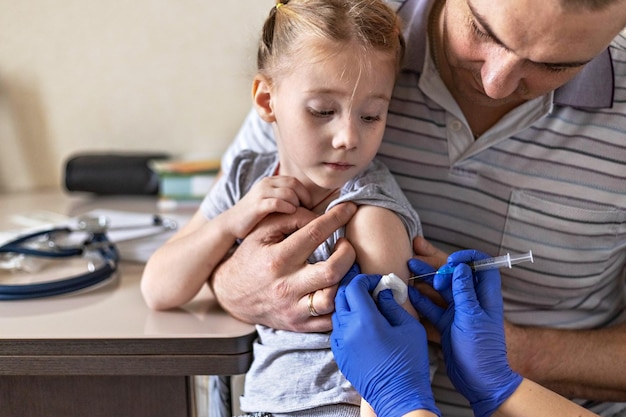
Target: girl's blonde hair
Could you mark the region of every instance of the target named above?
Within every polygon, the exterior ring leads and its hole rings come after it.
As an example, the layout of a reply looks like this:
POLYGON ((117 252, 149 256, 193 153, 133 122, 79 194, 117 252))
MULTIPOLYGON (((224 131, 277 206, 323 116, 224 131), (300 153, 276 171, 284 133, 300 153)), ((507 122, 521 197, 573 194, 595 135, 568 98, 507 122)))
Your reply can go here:
POLYGON ((283 58, 298 59, 298 53, 304 48, 302 38, 311 38, 343 44, 353 42, 366 52, 373 49, 388 52, 396 58, 396 69, 399 69, 404 54, 405 46, 398 17, 395 12, 386 5, 383 0, 284 0, 273 7, 264 25, 257 55, 257 66, 259 71, 270 78, 291 64, 283 58))

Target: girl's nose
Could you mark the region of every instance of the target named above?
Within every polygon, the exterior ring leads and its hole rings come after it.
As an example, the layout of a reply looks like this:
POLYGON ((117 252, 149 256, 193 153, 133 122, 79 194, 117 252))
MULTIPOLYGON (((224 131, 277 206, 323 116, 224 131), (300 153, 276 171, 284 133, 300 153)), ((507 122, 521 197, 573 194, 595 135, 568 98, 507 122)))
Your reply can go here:
POLYGON ((339 148, 348 149, 352 149, 357 147, 359 140, 359 136, 358 127, 354 117, 349 117, 342 122, 340 128, 336 133, 333 138, 333 147, 339 149, 339 148))

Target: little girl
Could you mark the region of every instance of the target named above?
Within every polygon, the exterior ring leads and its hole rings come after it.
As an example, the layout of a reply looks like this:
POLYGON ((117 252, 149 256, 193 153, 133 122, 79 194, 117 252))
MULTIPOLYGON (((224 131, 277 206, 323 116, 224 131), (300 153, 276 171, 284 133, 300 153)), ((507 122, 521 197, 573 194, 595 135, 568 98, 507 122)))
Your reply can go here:
MULTIPOLYGON (((404 44, 396 14, 380 0, 285 0, 272 9, 265 23, 258 51, 258 71, 252 86, 253 105, 262 119, 273 126, 278 152, 260 154, 245 149, 233 159, 190 222, 152 256, 146 266, 142 280, 142 291, 149 306, 156 309, 174 308, 188 302, 197 294, 224 256, 266 216, 272 213, 293 213, 299 206, 320 214, 340 202, 353 201, 360 207, 347 226, 338 231, 310 257, 309 263, 327 259, 338 239, 346 237, 355 249, 358 263, 364 273, 393 273, 406 281, 410 277, 406 261, 412 257, 412 238, 422 232, 418 217, 385 166, 374 159, 382 140, 392 91, 404 50, 404 44)), ((360 411, 358 394, 339 371, 330 349, 328 333, 298 333, 274 329, 259 325, 252 366, 247 375, 240 408, 246 412, 277 415, 358 416, 360 411)), ((311 315, 332 313, 327 307, 315 305, 315 293, 310 293, 307 306, 311 315)), ((372 414, 371 409, 364 403, 362 414, 372 414)))

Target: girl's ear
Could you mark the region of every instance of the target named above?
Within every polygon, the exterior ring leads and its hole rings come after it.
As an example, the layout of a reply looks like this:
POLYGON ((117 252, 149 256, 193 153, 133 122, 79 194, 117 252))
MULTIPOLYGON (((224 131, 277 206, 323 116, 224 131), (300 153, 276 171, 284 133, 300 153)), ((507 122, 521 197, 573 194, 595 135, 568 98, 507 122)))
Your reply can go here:
POLYGON ((253 102, 256 109, 261 118, 266 122, 271 123, 276 121, 272 106, 271 93, 272 95, 271 82, 264 76, 259 74, 254 77, 252 89, 253 102))

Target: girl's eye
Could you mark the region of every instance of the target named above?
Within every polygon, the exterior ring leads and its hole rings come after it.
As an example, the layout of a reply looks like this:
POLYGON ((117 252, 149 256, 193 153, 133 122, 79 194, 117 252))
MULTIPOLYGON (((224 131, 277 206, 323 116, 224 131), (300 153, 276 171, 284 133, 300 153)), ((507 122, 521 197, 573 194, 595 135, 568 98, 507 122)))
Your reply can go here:
POLYGON ((333 115, 335 111, 331 110, 319 110, 312 108, 308 108, 309 113, 316 117, 328 117, 333 115))
POLYGON ((379 116, 362 116, 361 119, 366 122, 376 122, 381 120, 381 117, 379 116))
POLYGON ((491 39, 490 35, 481 30, 472 19, 470 27, 471 26, 472 31, 478 38, 483 39, 491 39))

